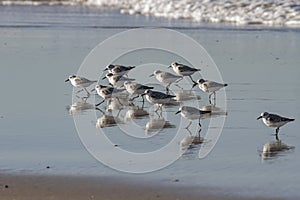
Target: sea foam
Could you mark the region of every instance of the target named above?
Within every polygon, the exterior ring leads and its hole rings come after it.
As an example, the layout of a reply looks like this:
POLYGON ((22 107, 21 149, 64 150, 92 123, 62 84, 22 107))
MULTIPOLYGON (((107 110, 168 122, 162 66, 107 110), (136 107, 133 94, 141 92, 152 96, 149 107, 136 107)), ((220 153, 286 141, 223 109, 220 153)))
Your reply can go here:
POLYGON ((64 5, 81 5, 97 7, 114 8, 120 9, 120 13, 149 15, 173 19, 187 19, 200 22, 227 23, 232 23, 238 25, 256 25, 279 26, 300 26, 300 2, 297 0, 221 0, 143 0, 58 0, 54 1, 46 0, 35 0, 31 1, 23 0, 0 0, 0 4, 5 5, 17 4, 30 5, 40 5, 42 4, 55 5, 59 4, 64 5))
POLYGON ((159 0, 161 1, 153 0, 88 0, 86 3, 90 5, 118 7, 122 13, 135 14, 152 15, 158 17, 162 17, 174 19, 189 19, 195 21, 204 22, 227 23, 233 23, 239 25, 248 25, 252 24, 257 25, 282 26, 300 26, 300 2, 292 0, 226 0, 228 1, 220 0, 159 0))

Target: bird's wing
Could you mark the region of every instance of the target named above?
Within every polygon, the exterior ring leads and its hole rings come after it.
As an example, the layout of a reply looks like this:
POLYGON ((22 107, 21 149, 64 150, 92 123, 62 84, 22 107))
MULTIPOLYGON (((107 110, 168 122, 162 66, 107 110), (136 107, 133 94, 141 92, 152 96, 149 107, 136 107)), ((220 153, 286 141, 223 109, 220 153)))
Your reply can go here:
POLYGON ((282 117, 278 115, 274 114, 269 114, 269 117, 268 115, 267 120, 271 121, 272 122, 280 122, 289 121, 293 121, 293 119, 285 118, 287 117, 282 117))
POLYGON ((103 88, 103 93, 106 95, 113 93, 114 89, 113 87, 108 87, 104 89, 103 88))
POLYGON ((172 98, 177 96, 172 95, 169 95, 161 92, 152 92, 151 95, 151 97, 158 99, 172 98))
POLYGON ((178 70, 181 72, 183 72, 187 70, 192 71, 195 69, 185 65, 180 65, 179 67, 178 65, 178 70))
POLYGON ((222 87, 225 85, 223 84, 212 81, 208 81, 203 84, 205 84, 209 87, 222 87))
POLYGON ((146 85, 137 84, 136 86, 136 90, 142 90, 153 89, 153 87, 146 86, 146 85))
POLYGON ((164 73, 163 71, 162 76, 164 79, 173 78, 178 78, 178 79, 183 77, 179 76, 178 76, 171 73, 165 72, 164 73))

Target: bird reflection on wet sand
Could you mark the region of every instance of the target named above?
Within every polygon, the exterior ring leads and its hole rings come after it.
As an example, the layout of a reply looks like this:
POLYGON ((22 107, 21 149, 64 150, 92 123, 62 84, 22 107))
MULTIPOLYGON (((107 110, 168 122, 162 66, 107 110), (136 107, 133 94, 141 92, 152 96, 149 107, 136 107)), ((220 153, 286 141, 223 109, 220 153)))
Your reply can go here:
POLYGON ((171 128, 175 128, 176 126, 172 124, 168 121, 167 122, 164 118, 160 117, 156 119, 152 119, 147 122, 145 130, 146 134, 150 134, 154 132, 158 132, 163 129, 171 128))
POLYGON ((139 107, 134 106, 129 109, 128 110, 125 115, 124 120, 126 122, 128 122, 132 120, 133 119, 139 119, 149 116, 149 113, 145 110, 143 108, 139 108, 139 107))
POLYGON ((66 108, 68 111, 70 115, 78 114, 82 114, 87 111, 89 110, 93 110, 96 109, 94 105, 91 104, 86 102, 87 98, 82 98, 81 101, 76 102, 69 106, 66 106, 66 108))
POLYGON ((198 148, 200 144, 202 144, 204 142, 204 138, 200 136, 201 128, 198 132, 198 135, 193 135, 189 129, 185 129, 188 131, 189 135, 188 135, 181 140, 179 144, 181 155, 184 155, 193 154, 193 152, 186 151, 188 150, 196 148, 198 148))
POLYGON ((98 118, 96 124, 96 128, 103 128, 115 126, 119 124, 123 124, 124 122, 116 116, 114 116, 110 114, 106 114, 98 118))
POLYGON ((199 100, 201 99, 200 95, 194 94, 196 93, 191 90, 185 90, 181 89, 183 90, 174 91, 174 95, 176 96, 174 99, 179 102, 187 101, 192 100, 199 100))
POLYGON ((293 146, 289 146, 281 141, 277 136, 276 139, 277 140, 264 144, 263 149, 261 153, 261 156, 263 160, 265 160, 278 157, 284 155, 283 152, 287 152, 296 148, 293 146))
POLYGON ((97 112, 98 111, 102 113, 102 116, 98 118, 96 124, 96 128, 103 128, 117 126, 119 124, 124 124, 124 123, 119 117, 120 111, 121 111, 120 109, 116 115, 115 115, 110 111, 109 111, 106 113, 102 110, 99 108, 97 108, 97 112))

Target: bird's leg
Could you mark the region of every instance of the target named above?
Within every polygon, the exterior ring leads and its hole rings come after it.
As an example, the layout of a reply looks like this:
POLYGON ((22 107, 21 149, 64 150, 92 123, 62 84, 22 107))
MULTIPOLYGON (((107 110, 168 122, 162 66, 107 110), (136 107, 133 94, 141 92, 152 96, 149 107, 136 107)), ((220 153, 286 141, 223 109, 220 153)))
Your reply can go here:
POLYGON ((94 108, 99 111, 104 115, 105 115, 105 112, 98 108, 98 107, 94 108))
POLYGON ((90 94, 86 88, 83 88, 86 92, 89 97, 89 93, 90 94))
POLYGON ((200 134, 202 129, 200 128, 199 127, 198 134, 199 140, 200 142, 200 137, 201 139, 200 134))
POLYGON ((276 134, 274 135, 278 136, 279 131, 279 127, 277 128, 276 129, 276 134))
POLYGON ((211 100, 211 96, 214 94, 212 93, 210 94, 209 95, 209 100, 211 100))
POLYGON ((158 105, 157 109, 153 112, 156 112, 156 114, 159 109, 161 107, 158 105))
POLYGON ((190 130, 188 129, 186 129, 189 133, 190 136, 192 136, 192 134, 190 130))
POLYGON ((216 92, 213 92, 214 96, 214 102, 216 102, 216 92))
POLYGON ((211 93, 209 96, 209 104, 212 105, 211 97, 211 93))
POLYGON ((117 114, 116 117, 113 118, 118 118, 120 113, 122 109, 119 109, 117 114))
POLYGON ((201 127, 201 119, 200 117, 198 123, 199 127, 201 127))
POLYGON ((116 97, 116 98, 118 102, 121 106, 124 106, 124 104, 122 104, 119 98, 120 97, 116 97))
POLYGON ((278 134, 275 135, 276 141, 280 141, 279 140, 278 134))
POLYGON ((77 94, 83 91, 83 89, 79 90, 75 93, 77 94))
POLYGON ((189 76, 190 78, 193 83, 195 84, 196 83, 192 78, 190 74, 189 76))
POLYGON ((175 84, 175 86, 182 90, 183 90, 183 88, 177 84, 175 84))
POLYGON ((137 95, 137 96, 130 99, 129 100, 129 101, 133 101, 135 99, 139 97, 139 95, 137 95))
POLYGON ((166 94, 170 95, 169 94, 169 88, 170 84, 169 83, 166 87, 166 94))
POLYGON ((143 101, 142 102, 142 109, 144 109, 144 96, 142 96, 143 101))
POLYGON ((189 129, 189 128, 192 123, 192 121, 189 121, 189 123, 185 128, 185 129, 189 129))
POLYGON ((142 102, 144 106, 144 96, 141 95, 142 99, 142 102))
POLYGON ((105 98, 103 101, 95 105, 96 107, 100 105, 105 102, 105 98))

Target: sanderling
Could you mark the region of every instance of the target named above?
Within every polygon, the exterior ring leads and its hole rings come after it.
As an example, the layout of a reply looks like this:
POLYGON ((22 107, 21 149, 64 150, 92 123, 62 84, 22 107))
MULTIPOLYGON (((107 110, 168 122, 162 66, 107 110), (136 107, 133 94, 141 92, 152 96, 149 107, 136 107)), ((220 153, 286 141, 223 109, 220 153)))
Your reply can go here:
MULTIPOLYGON (((144 85, 134 82, 130 81, 126 81, 125 80, 124 85, 126 89, 129 94, 134 95, 134 94, 138 96, 132 98, 131 101, 143 94, 144 94, 144 92, 148 89, 153 89, 153 87, 151 87, 144 85)), ((144 99, 142 95, 143 101, 144 103, 144 99)))
MULTIPOLYGON (((86 91, 88 95, 91 94, 87 91, 86 87, 88 87, 94 83, 98 82, 96 81, 92 81, 86 78, 74 75, 72 75, 66 80, 64 81, 66 82, 70 81, 73 86, 77 88, 82 88, 86 91)), ((77 94, 79 92, 78 90, 77 94)))
POLYGON ((154 73, 150 75, 150 77, 155 76, 158 81, 165 85, 166 85, 166 90, 168 94, 169 91, 169 87, 173 82, 177 82, 183 78, 182 76, 178 76, 168 72, 157 70, 153 72, 154 73))
POLYGON ((204 111, 194 107, 186 106, 182 106, 175 114, 181 113, 181 116, 189 120, 189 124, 184 128, 188 129, 190 126, 192 122, 192 120, 198 119, 198 125, 201 127, 200 119, 202 118, 204 114, 211 113, 211 111, 204 111))
POLYGON ((135 66, 130 66, 114 65, 111 64, 107 66, 104 71, 107 71, 108 69, 108 72, 113 74, 120 75, 124 75, 126 74, 131 70, 135 68, 135 66))
POLYGON ((176 98, 176 96, 163 93, 162 92, 154 91, 148 89, 148 91, 147 89, 143 95, 146 95, 146 99, 151 103, 153 104, 157 104, 158 106, 157 110, 156 111, 164 105, 171 102, 172 101, 175 96, 176 98))
POLYGON ((189 76, 193 83, 194 83, 196 82, 192 79, 191 74, 192 76, 195 72, 200 71, 202 70, 200 69, 193 68, 182 64, 176 63, 178 62, 174 62, 168 67, 170 68, 172 67, 174 71, 174 72, 181 76, 189 76))
POLYGON ((216 98, 216 91, 217 91, 222 88, 227 86, 228 84, 217 83, 217 82, 201 79, 200 79, 196 81, 193 86, 194 87, 198 84, 200 89, 205 92, 210 93, 212 93, 209 96, 209 101, 211 104, 211 97, 213 93, 214 95, 214 101, 216 98))
POLYGON ((284 125, 288 123, 289 122, 293 121, 296 119, 292 119, 280 116, 275 114, 271 114, 267 112, 263 112, 257 119, 257 120, 262 118, 264 123, 266 126, 276 128, 276 133, 275 135, 277 136, 279 132, 279 128, 284 125))
POLYGON ((107 99, 114 97, 119 97, 126 94, 124 94, 125 89, 118 89, 113 87, 100 85, 96 85, 95 87, 95 91, 96 90, 98 95, 102 97, 104 100, 98 104, 95 105, 98 106, 101 104, 107 99))
POLYGON ((134 81, 135 79, 125 77, 121 75, 117 75, 112 73, 108 73, 103 79, 107 78, 110 84, 114 87, 122 87, 124 86, 124 82, 129 81, 134 81))

